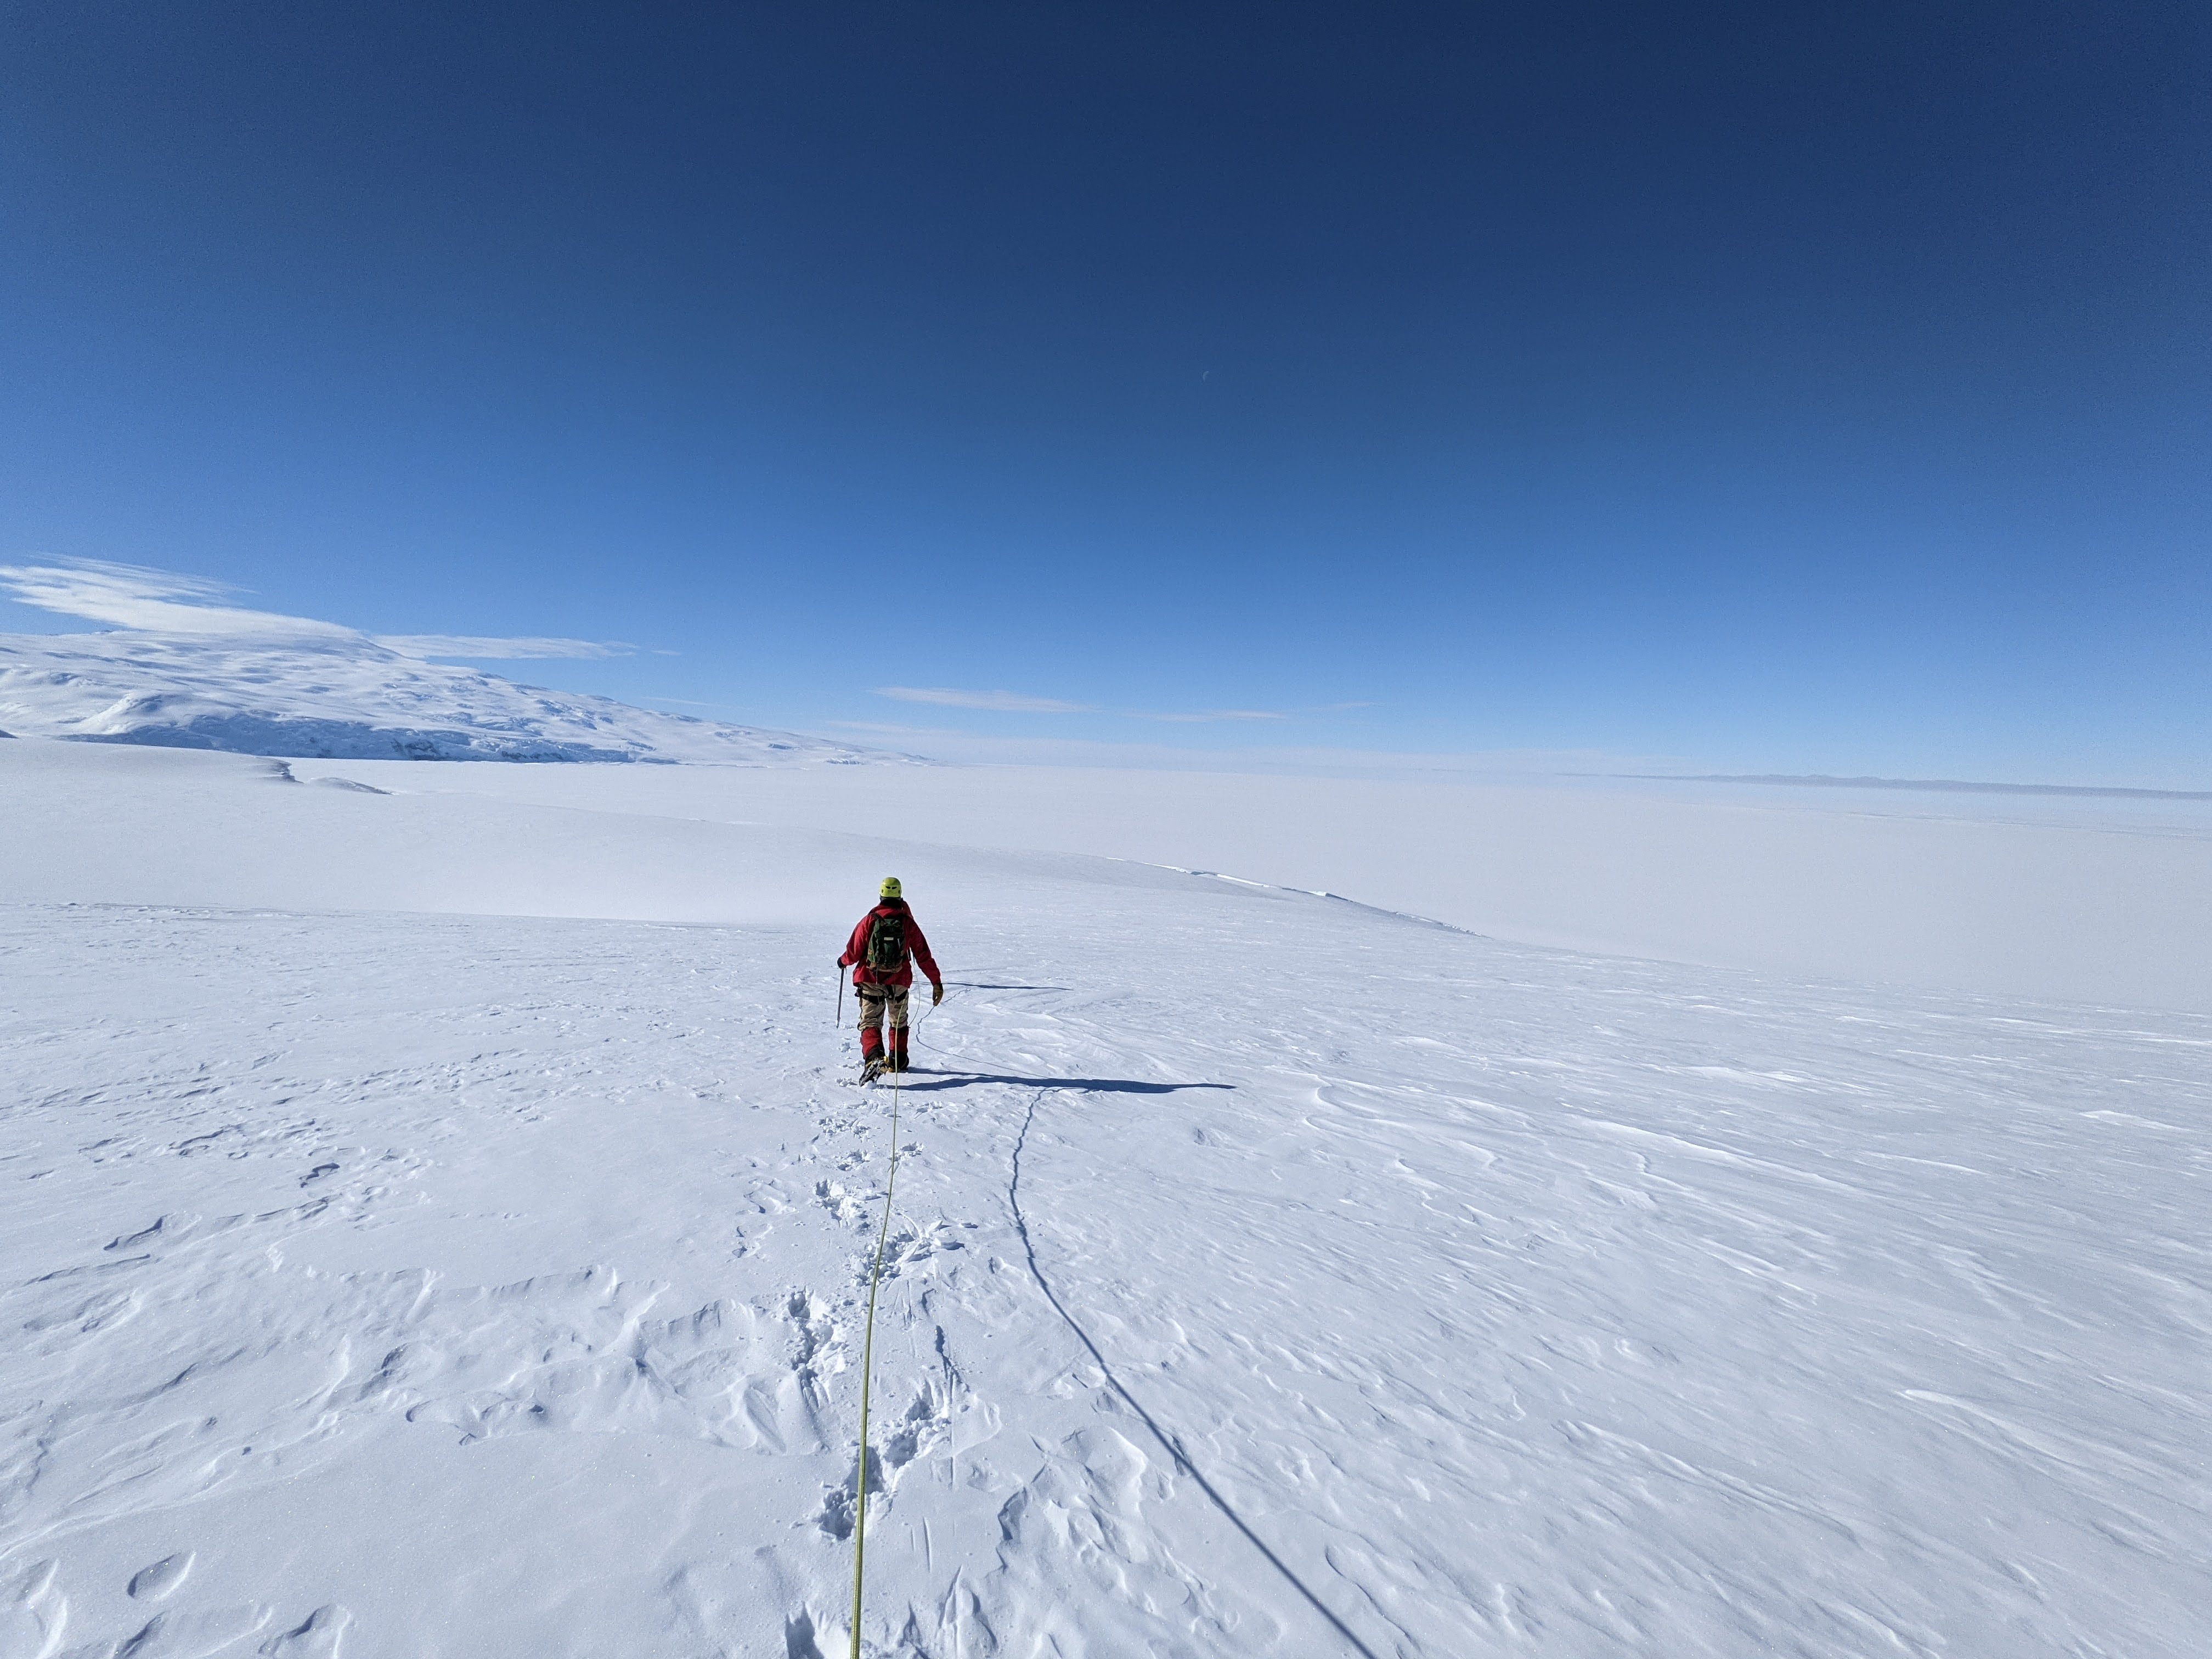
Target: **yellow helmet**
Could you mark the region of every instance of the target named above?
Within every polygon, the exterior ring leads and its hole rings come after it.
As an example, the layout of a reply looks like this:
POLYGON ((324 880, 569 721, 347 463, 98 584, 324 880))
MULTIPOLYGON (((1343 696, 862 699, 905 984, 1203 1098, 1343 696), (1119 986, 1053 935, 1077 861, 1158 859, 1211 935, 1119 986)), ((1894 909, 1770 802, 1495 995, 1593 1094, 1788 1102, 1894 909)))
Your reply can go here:
POLYGON ((902 886, 899 878, 893 877, 885 877, 879 886, 879 896, 885 898, 894 898, 902 896, 902 886))

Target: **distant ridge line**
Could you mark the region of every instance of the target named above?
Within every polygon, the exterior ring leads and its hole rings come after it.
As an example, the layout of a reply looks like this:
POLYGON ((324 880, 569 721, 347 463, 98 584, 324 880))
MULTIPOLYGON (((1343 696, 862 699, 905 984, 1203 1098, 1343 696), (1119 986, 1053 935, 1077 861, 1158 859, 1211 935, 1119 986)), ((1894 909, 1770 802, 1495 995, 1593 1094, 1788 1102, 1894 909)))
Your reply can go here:
POLYGON ((1615 778, 1644 781, 1694 781, 1890 789, 1908 791, 2180 800, 2212 800, 2212 791, 2185 791, 2134 787, 2011 783, 1947 780, 1914 780, 1874 777, 1844 777, 1825 775, 1698 775, 1611 774, 1615 778))

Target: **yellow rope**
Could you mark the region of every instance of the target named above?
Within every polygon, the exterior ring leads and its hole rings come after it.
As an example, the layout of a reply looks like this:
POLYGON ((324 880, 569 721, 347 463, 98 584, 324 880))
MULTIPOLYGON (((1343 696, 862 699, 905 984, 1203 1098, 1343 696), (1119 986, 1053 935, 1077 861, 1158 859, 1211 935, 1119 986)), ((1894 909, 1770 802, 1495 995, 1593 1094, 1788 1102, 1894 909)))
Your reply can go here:
MULTIPOLYGON (((890 1160, 884 1208, 873 1261, 865 1323, 860 1423, 860 1446, 856 1474, 853 1606, 849 1659, 860 1659, 865 1549, 866 1503, 873 1327, 884 1252, 891 1209, 898 1156, 897 1126, 902 1084, 902 1072, 894 1066, 894 1104, 890 1124, 890 1160)), ((897 1031, 886 1018, 886 1038, 895 1038, 897 1031)), ((887 1040, 886 1053, 896 1053, 887 1040)))

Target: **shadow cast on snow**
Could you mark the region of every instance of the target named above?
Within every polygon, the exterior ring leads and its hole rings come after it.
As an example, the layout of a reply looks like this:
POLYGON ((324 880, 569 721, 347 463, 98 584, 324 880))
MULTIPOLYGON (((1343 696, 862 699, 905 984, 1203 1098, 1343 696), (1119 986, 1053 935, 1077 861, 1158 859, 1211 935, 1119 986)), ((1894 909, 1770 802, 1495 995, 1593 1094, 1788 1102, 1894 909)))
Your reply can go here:
POLYGON ((1163 1094, 1188 1090, 1231 1091, 1235 1085, 1212 1083, 1169 1084, 1124 1079, 1047 1078, 969 1073, 912 1066, 902 1074, 907 1079, 927 1079, 933 1081, 905 1082, 906 1090, 915 1092, 977 1083, 1000 1084, 1035 1089, 1145 1094, 1163 1094))

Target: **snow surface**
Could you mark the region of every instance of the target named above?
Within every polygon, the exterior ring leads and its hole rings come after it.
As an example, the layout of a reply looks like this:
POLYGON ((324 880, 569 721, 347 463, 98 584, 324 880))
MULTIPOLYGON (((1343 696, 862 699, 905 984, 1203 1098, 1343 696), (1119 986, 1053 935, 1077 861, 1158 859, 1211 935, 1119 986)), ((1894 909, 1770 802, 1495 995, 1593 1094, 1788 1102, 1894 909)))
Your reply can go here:
POLYGON ((77 635, 0 635, 0 725, 20 735, 273 756, 404 760, 571 762, 661 761, 752 765, 902 759, 814 739, 643 710, 604 697, 530 687, 470 668, 421 661, 351 631, 326 626, 295 638, 121 631, 77 635))
MULTIPOLYGON (((720 821, 711 793, 687 816, 660 781, 729 775, 655 770, 641 811, 323 787, 276 762, 24 742, 0 757, 0 1656, 837 1656, 845 1650, 860 1310, 885 1165, 888 1093, 854 1090, 828 960, 884 872, 902 874, 954 988, 919 1032, 878 1334, 866 1644, 872 1655, 2197 1655, 2212 1593, 2208 1465, 2212 1018, 1788 978, 1516 945, 1307 893, 1109 860, 720 821)), ((888 775, 876 828, 896 830, 915 771, 888 775)), ((351 781, 390 788, 404 769, 350 767, 351 781)))
POLYGON ((18 897, 73 899, 89 878, 131 902, 485 911, 676 921, 757 920, 800 874, 731 867, 711 823, 864 830, 970 846, 1109 855, 1336 894, 1521 942, 1822 978, 2212 1013, 2212 809, 2094 811, 2073 804, 1971 800, 1939 810, 1893 795, 1881 811, 1832 799, 1796 804, 1610 788, 963 767, 608 768, 291 762, 301 780, 353 781, 392 792, 392 804, 368 815, 297 799, 243 821, 209 789, 225 763, 172 752, 116 750, 97 763, 70 747, 28 743, 7 761, 41 774, 12 826, 22 854, 0 889, 18 897), (138 793, 155 778, 173 799, 200 804, 146 836, 138 793), (437 854, 395 861, 385 842, 395 835, 437 854))

